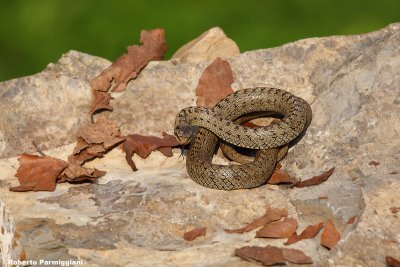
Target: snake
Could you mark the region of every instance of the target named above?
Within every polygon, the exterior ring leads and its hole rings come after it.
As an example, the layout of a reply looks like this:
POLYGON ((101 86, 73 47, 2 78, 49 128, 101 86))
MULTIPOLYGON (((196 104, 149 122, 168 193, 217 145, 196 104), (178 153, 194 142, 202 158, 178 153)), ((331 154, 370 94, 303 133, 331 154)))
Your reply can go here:
POLYGON ((181 110, 176 117, 174 131, 178 141, 182 144, 190 144, 186 161, 186 168, 191 179, 203 186, 215 189, 226 190, 253 188, 264 184, 270 177, 275 167, 280 149, 288 144, 301 134, 310 125, 312 118, 312 111, 310 105, 303 99, 281 89, 270 87, 256 87, 239 90, 225 97, 212 108, 200 107, 188 107, 181 110), (253 160, 240 165, 218 165, 211 162, 220 141, 239 147, 257 150, 253 160), (234 122, 242 117, 251 114, 264 113, 266 112, 282 115, 282 119, 269 125, 256 128, 245 127, 234 122))

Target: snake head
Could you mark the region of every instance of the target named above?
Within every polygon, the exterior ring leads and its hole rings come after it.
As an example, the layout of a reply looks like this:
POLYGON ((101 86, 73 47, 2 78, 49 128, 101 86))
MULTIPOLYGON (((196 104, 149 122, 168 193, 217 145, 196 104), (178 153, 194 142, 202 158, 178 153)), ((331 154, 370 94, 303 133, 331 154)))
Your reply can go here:
POLYGON ((193 136, 193 131, 191 126, 189 125, 177 125, 174 130, 174 133, 178 141, 181 145, 184 145, 189 144, 193 136))

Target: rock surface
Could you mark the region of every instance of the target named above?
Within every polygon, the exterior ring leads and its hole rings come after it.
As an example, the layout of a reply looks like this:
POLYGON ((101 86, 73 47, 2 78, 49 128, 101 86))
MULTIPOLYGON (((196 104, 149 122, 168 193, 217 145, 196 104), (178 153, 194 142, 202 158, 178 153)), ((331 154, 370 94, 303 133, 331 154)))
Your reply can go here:
POLYGON ((176 51, 172 57, 171 61, 176 64, 181 63, 198 63, 206 61, 211 61, 219 57, 223 59, 227 59, 236 56, 240 54, 239 48, 235 42, 227 37, 220 27, 214 27, 195 39, 186 44, 176 51))
POLYGON ((89 103, 91 95, 89 81, 104 69, 109 66, 110 62, 102 58, 90 56, 72 51, 62 57, 57 64, 49 64, 43 72, 35 75, 7 81, 0 84, 0 112, 5 115, 0 116, 0 159, 20 154, 24 152, 31 153, 37 151, 32 142, 36 143, 40 150, 45 150, 67 144, 76 141, 75 135, 79 127, 88 123, 90 119, 89 114, 89 103))
MULTIPOLYGON (((60 184, 54 192, 37 192, 17 193, 9 192, 7 187, 17 185, 15 174, 18 162, 14 156, 22 152, 32 152, 31 141, 35 141, 49 155, 65 159, 72 151, 74 145, 58 146, 74 141, 75 130, 88 121, 89 90, 88 81, 110 63, 105 60, 76 52, 69 52, 56 64, 51 64, 43 73, 1 83, 0 90, 0 149, 2 158, 0 162, 1 224, 2 259, 5 264, 10 258, 83 260, 86 266, 250 266, 254 265, 233 256, 234 249, 244 246, 265 245, 283 246, 285 240, 254 239, 255 231, 244 234, 228 234, 222 229, 239 227, 264 213, 266 205, 281 208, 288 208, 290 216, 298 219, 300 232, 308 225, 331 219, 341 234, 341 240, 331 252, 319 245, 319 236, 288 246, 302 250, 313 259, 315 266, 385 266, 385 255, 400 258, 400 215, 389 208, 400 207, 400 119, 400 24, 393 24, 381 30, 367 34, 306 39, 275 48, 246 52, 230 59, 235 81, 232 88, 237 89, 256 86, 273 86, 285 89, 307 100, 313 109, 313 120, 305 135, 289 152, 282 164, 290 174, 305 179, 333 167, 337 168, 329 180, 315 187, 293 189, 277 186, 266 185, 252 190, 218 191, 201 187, 189 179, 179 151, 171 158, 165 158, 157 151, 145 160, 134 158, 139 170, 133 174, 120 149, 114 149, 105 157, 86 164, 108 172, 97 184, 60 184), (197 227, 207 227, 207 235, 190 242, 182 240, 183 233, 197 227), (357 219, 352 225, 346 222, 354 215, 357 219), (369 165, 370 161, 378 161, 379 165, 369 165)), ((175 114, 182 108, 195 103, 194 91, 202 72, 209 62, 178 64, 166 61, 150 63, 128 86, 127 91, 115 96, 111 118, 120 124, 123 133, 159 134, 163 131, 172 133, 175 114)))

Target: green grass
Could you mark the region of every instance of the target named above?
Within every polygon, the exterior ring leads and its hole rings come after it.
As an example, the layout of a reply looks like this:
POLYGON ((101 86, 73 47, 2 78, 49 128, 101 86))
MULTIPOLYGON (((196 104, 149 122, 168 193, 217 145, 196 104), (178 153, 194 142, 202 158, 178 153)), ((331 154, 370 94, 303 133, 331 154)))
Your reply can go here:
POLYGON ((109 1, 75 0, 16 0, 10 1, 0 0, 0 81, 36 73, 44 69, 48 63, 57 61, 61 54, 73 49, 114 60, 125 51, 126 46, 138 43, 140 30, 161 27, 166 29, 166 36, 169 47, 167 58, 179 47, 213 26, 220 26, 239 46, 242 51, 271 47, 304 38, 330 35, 363 33, 381 28, 390 23, 400 21, 400 0, 385 0, 381 1, 365 0, 346 1, 342 0, 254 0, 240 1, 236 0, 168 1, 123 0, 109 1))

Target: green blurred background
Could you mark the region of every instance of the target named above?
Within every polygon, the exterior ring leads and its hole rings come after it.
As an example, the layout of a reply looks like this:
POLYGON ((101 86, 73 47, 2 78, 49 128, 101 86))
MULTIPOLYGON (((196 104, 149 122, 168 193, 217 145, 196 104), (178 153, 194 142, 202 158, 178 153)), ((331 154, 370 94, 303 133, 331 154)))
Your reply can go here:
POLYGON ((0 0, 0 81, 41 72, 48 63, 57 61, 61 54, 73 49, 114 60, 125 51, 126 46, 138 43, 140 30, 161 27, 166 29, 166 36, 169 47, 167 58, 179 47, 213 26, 220 26, 230 38, 236 41, 242 51, 276 46, 303 38, 332 35, 365 33, 384 27, 390 23, 400 21, 400 0, 394 0, 345 0, 263 0, 236 0, 159 1, 131 0, 102 1, 82 0, 0 0))

